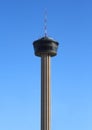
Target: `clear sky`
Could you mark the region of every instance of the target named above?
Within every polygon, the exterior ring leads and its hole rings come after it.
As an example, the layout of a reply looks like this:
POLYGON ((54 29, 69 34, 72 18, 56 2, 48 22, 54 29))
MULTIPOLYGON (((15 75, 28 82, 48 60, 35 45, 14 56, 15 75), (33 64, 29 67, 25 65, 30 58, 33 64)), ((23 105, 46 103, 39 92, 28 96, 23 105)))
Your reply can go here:
POLYGON ((35 40, 42 37, 44 34, 44 9, 47 8, 48 18, 48 36, 52 37, 59 42, 59 48, 57 57, 52 58, 51 65, 51 69, 52 73, 51 77, 52 95, 52 130, 92 130, 92 1, 90 0, 44 0, 40 1, 36 0, 0 0, 0 130, 40 130, 40 58, 34 56, 34 52, 32 43, 35 40))

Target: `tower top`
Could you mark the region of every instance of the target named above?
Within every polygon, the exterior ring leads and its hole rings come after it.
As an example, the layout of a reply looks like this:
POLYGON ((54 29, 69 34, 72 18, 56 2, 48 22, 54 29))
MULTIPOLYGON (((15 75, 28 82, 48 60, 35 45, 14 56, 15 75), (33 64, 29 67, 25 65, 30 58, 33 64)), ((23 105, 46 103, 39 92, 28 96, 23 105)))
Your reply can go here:
POLYGON ((33 43, 35 54, 36 56, 43 57, 41 56, 46 55, 55 56, 57 54, 57 50, 58 46, 59 43, 51 38, 50 38, 46 36, 44 37, 42 37, 42 38, 35 41, 33 43))

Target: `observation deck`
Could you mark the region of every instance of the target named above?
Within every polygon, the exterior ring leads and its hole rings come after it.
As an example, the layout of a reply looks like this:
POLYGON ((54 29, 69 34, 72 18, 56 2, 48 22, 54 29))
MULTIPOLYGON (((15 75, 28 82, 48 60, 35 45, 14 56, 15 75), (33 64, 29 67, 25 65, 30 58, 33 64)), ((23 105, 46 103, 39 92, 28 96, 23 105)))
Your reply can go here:
POLYGON ((37 56, 42 57, 44 55, 48 55, 52 57, 53 56, 57 55, 58 43, 59 45, 59 43, 51 38, 47 37, 42 37, 42 38, 35 41, 33 43, 35 54, 37 56))

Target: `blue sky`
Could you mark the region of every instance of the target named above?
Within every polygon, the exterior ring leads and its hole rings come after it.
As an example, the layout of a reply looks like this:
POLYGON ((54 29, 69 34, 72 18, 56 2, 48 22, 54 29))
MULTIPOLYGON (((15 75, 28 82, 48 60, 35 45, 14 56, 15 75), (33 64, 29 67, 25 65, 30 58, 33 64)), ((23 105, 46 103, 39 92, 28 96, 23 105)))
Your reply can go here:
POLYGON ((42 37, 44 34, 44 9, 47 8, 48 20, 47 24, 48 32, 48 36, 52 37, 59 42, 58 56, 51 59, 51 67, 52 76, 51 74, 52 104, 52 130, 58 130, 56 129, 65 130, 92 130, 92 1, 90 0, 45 0, 41 1, 33 0, 0 0, 0 130, 40 130, 40 58, 34 56, 34 52, 32 43, 35 40, 42 37))

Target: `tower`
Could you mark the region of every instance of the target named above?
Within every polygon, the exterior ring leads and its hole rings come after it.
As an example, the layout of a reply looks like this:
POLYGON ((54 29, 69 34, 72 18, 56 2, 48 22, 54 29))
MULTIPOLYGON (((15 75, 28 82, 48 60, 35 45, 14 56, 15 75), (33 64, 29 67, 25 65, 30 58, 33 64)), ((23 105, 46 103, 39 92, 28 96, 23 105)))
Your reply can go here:
POLYGON ((33 43, 35 54, 37 56, 41 57, 41 130, 50 130, 50 119, 51 117, 50 112, 51 114, 50 110, 51 112, 50 107, 50 58, 56 55, 57 53, 58 46, 58 42, 46 36, 44 37, 42 37, 42 38, 35 41, 33 43))

